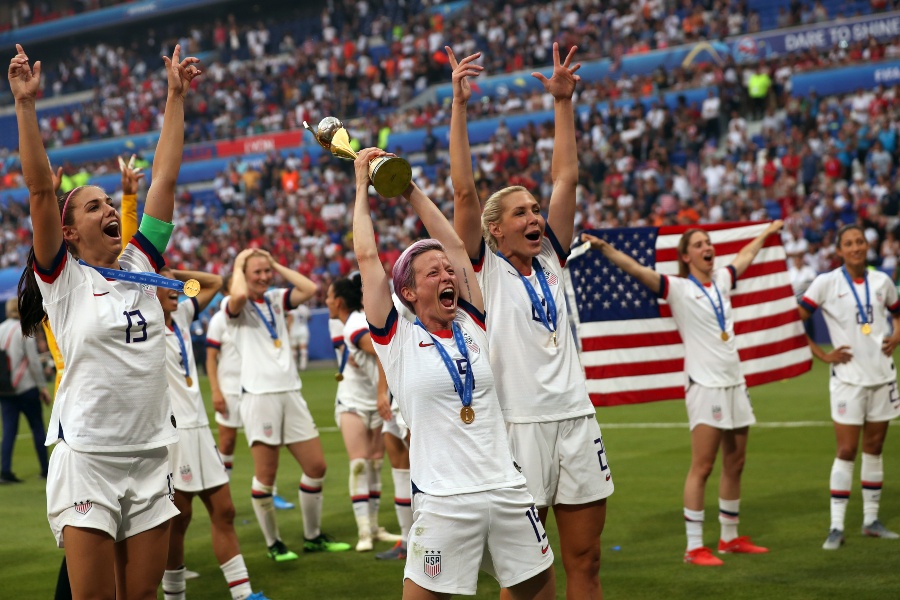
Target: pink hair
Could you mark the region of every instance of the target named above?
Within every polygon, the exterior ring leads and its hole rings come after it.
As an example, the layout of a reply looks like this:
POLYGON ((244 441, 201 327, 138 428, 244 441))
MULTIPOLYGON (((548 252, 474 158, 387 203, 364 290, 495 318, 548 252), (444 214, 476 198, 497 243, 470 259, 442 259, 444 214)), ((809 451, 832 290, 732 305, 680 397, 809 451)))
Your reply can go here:
POLYGON ((413 267, 413 262, 416 257, 429 251, 435 250, 445 252, 443 245, 437 240, 431 238, 416 241, 403 252, 394 265, 392 272, 392 279, 394 291, 405 306, 414 312, 413 306, 404 298, 401 292, 403 288, 415 288, 415 275, 413 267))

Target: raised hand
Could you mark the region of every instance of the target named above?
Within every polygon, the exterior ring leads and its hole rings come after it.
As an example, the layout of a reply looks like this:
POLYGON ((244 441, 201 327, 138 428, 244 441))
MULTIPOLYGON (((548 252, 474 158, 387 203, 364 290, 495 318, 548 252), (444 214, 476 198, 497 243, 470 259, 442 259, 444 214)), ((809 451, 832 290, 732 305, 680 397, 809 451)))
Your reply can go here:
POLYGON ((571 99, 574 93, 575 87, 577 83, 582 78, 574 73, 581 67, 580 63, 570 66, 576 50, 578 46, 572 46, 564 62, 560 63, 559 48, 558 43, 554 42, 553 47, 553 52, 554 68, 550 80, 538 72, 533 72, 531 75, 540 81, 543 85, 546 91, 549 93, 557 100, 571 99))
POLYGON ((122 174, 121 179, 121 183, 123 194, 132 195, 136 195, 137 193, 140 180, 144 179, 145 175, 140 167, 134 168, 135 156, 133 153, 128 162, 119 157, 119 161, 120 170, 122 174))
POLYGON ((448 56, 449 62, 452 69, 452 82, 454 101, 466 103, 471 98, 471 88, 467 77, 477 77, 483 71, 484 67, 473 62, 481 57, 481 51, 464 58, 461 62, 458 62, 453 51, 449 46, 445 46, 445 50, 448 56))
POLYGON ((179 43, 175 47, 172 57, 163 57, 166 68, 169 92, 177 94, 183 98, 189 89, 193 79, 201 74, 201 70, 193 63, 200 63, 199 59, 195 57, 188 57, 182 60, 180 59, 181 47, 179 43))
POLYGON ((32 67, 24 50, 20 44, 16 44, 17 54, 11 60, 8 72, 8 76, 12 93, 16 101, 25 100, 34 100, 37 96, 40 86, 41 62, 37 61, 32 67))
POLYGON ((582 242, 588 242, 591 244, 591 248, 602 252, 608 248, 612 248, 610 244, 605 240, 592 235, 587 233, 583 233, 579 236, 582 242))
POLYGON ((58 167, 54 172, 54 170, 48 156, 48 165, 51 172, 51 176, 54 192, 56 194, 58 194, 62 183, 63 169, 62 167, 58 167))
POLYGON ((375 159, 384 156, 396 156, 378 148, 367 148, 360 151, 354 162, 357 186, 364 184, 368 186, 369 180, 369 163, 375 159))

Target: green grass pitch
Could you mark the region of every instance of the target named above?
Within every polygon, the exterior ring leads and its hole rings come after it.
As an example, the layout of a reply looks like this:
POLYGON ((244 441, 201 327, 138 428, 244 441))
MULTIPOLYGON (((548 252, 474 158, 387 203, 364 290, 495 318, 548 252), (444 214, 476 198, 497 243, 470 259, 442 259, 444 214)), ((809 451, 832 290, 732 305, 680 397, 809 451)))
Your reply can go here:
MULTIPOLYGON (((845 546, 837 553, 820 550, 829 526, 828 478, 835 447, 829 417, 826 368, 818 362, 811 374, 751 390, 759 426, 752 429, 744 480, 740 531, 771 550, 766 556, 728 556, 721 568, 692 567, 681 562, 684 543, 681 493, 689 461, 689 440, 683 403, 669 402, 598 410, 617 490, 608 503, 601 575, 606 599, 751 599, 900 598, 900 542, 861 537, 862 505, 857 467, 848 513, 845 546)), ((301 555, 299 561, 277 564, 266 559, 264 543, 250 505, 251 463, 246 445, 240 437, 231 490, 237 509, 236 527, 255 590, 263 590, 272 600, 400 598, 403 564, 377 562, 372 554, 301 555)), ((62 552, 56 548, 46 520, 44 488, 24 421, 15 450, 14 470, 27 483, 0 487, 0 598, 51 599, 62 552)), ((333 402, 335 387, 332 368, 303 372, 304 395, 320 428, 328 466, 322 528, 337 539, 356 544, 355 527, 347 487, 348 464, 342 441, 334 427, 333 402)), ((187 565, 202 576, 188 583, 188 597, 195 600, 229 598, 211 549, 207 516, 197 500, 186 546, 187 565)), ((891 529, 900 530, 900 432, 890 433, 885 448, 885 488, 880 517, 891 529)), ((277 513, 283 538, 289 547, 299 550, 303 541, 300 508, 277 513)), ((716 471, 707 489, 705 542, 712 547, 718 540, 716 471)), ((281 495, 296 502, 299 468, 285 451, 278 479, 281 495)), ((396 532, 389 468, 385 465, 381 523, 396 532)), ((564 580, 552 518, 547 527, 557 558, 558 598, 564 598, 564 580)), ((498 598, 498 585, 482 573, 477 598, 498 598)), ((434 460, 452 460, 451 456, 434 456, 434 460)), ((390 548, 382 543, 375 551, 390 548)))

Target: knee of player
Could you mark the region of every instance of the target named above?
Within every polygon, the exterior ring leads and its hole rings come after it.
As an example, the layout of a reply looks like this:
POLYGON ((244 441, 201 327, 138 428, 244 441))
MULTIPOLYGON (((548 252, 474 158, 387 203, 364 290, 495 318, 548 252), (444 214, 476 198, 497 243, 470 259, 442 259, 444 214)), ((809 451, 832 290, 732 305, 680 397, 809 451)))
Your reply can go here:
POLYGON ((311 478, 316 479, 320 479, 325 477, 326 471, 326 464, 323 459, 322 461, 311 464, 305 465, 303 470, 304 474, 311 478))
POLYGON ((210 517, 213 522, 217 524, 228 525, 233 525, 236 514, 236 510, 234 504, 229 500, 228 502, 216 507, 210 517))
POLYGON ((845 461, 854 462, 856 458, 857 454, 857 446, 844 445, 846 446, 838 446, 836 454, 837 458, 845 461))

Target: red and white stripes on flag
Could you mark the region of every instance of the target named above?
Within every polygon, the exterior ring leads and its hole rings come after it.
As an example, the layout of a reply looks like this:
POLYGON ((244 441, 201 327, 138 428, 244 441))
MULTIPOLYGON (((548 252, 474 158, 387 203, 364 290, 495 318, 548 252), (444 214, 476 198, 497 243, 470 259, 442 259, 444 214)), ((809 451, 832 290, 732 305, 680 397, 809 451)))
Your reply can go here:
MULTIPOLYGON (((589 395, 595 406, 608 406, 684 398, 684 347, 667 303, 657 298, 595 251, 569 258, 570 303, 574 302, 577 329, 589 395)), ((800 375, 811 368, 811 355, 787 273, 785 252, 778 235, 771 235, 749 268, 739 279, 731 298, 736 338, 743 371, 749 387, 800 375)), ((595 233, 660 273, 671 276, 679 275, 677 245, 687 226, 668 226, 657 228, 629 228, 600 230, 595 233)), ((766 229, 767 223, 728 223, 702 226, 709 234, 716 251, 716 268, 731 264, 739 250, 766 229)))

